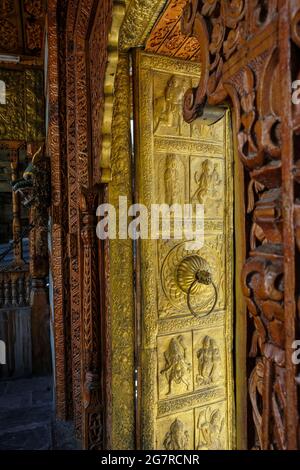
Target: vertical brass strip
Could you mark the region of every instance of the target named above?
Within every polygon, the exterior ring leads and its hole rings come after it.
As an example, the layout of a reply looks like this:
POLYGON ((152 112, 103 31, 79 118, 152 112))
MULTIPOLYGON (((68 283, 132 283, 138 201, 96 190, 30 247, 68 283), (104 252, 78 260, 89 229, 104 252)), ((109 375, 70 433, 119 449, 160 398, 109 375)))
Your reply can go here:
POLYGON ((225 219, 226 246, 225 253, 226 287, 226 317, 225 321, 226 349, 227 373, 228 379, 227 383, 228 409, 228 439, 230 448, 234 449, 236 446, 236 418, 235 413, 234 390, 233 350, 234 332, 234 317, 235 313, 234 308, 234 278, 235 260, 233 239, 234 233, 234 218, 233 209, 234 201, 233 158, 232 133, 231 128, 231 116, 229 108, 225 115, 224 138, 226 177, 225 182, 225 193, 227 212, 225 219))
MULTIPOLYGON (((134 371, 134 334, 135 330, 134 317, 133 255, 132 240, 110 240, 109 252, 110 256, 110 309, 112 329, 112 433, 111 441, 113 450, 129 450, 135 448, 134 371)), ((112 149, 111 158, 112 180, 109 184, 108 195, 108 200, 116 209, 118 214, 119 202, 119 196, 127 196, 128 206, 132 204, 131 148, 130 141, 130 90, 129 59, 128 54, 120 54, 116 77, 114 103, 112 131, 112 149)))
MULTIPOLYGON (((245 299, 241 291, 241 281, 240 274, 244 265, 246 257, 246 246, 245 242, 246 238, 245 227, 244 178, 244 169, 238 154, 236 137, 235 139, 230 131, 233 151, 234 179, 234 232, 235 250, 234 254, 235 258, 235 301, 234 305, 235 313, 235 385, 236 407, 236 445, 238 450, 247 450, 247 405, 248 399, 247 372, 246 368, 247 360, 247 311, 245 299)), ((232 114, 233 128, 235 130, 235 116, 232 114)))

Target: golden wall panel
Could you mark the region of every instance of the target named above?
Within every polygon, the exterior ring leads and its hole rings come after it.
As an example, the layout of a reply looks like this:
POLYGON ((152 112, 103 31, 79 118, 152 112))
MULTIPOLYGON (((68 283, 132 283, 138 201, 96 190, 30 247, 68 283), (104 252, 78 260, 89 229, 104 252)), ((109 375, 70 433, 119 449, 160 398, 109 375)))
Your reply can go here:
POLYGON ((191 450, 221 450, 228 449, 228 437, 226 405, 224 401, 213 404, 204 406, 185 412, 173 414, 159 419, 157 423, 157 429, 156 448, 160 450, 174 451, 191 450))
POLYGON ((226 407, 226 402, 221 402, 213 405, 205 406, 195 409, 195 419, 194 423, 195 429, 195 450, 227 450, 229 448, 228 442, 230 434, 230 429, 228 429, 228 419, 226 407))
POLYGON ((6 104, 0 104, 0 139, 5 140, 24 140, 30 142, 43 140, 44 136, 44 104, 43 81, 43 72, 40 70, 26 70, 20 71, 4 69, 0 69, 0 80, 5 82, 6 98, 6 104))
POLYGON ((175 335, 163 337, 158 337, 157 343, 158 359, 158 365, 159 399, 164 399, 188 393, 193 389, 193 360, 192 339, 191 332, 175 335))
POLYGON ((158 428, 156 446, 157 449, 170 451, 177 450, 194 450, 194 415, 193 411, 187 411, 189 412, 175 414, 158 420, 158 428))
MULTIPOLYGON (((233 313, 232 308, 232 258, 233 250, 232 221, 233 217, 231 147, 225 140, 225 131, 229 118, 227 114, 219 123, 209 127, 197 122, 192 125, 184 123, 182 117, 182 108, 184 91, 199 80, 200 68, 194 63, 136 52, 134 66, 135 77, 136 170, 138 200, 149 208, 152 203, 166 204, 203 203, 205 207, 205 242, 202 248, 188 251, 184 240, 175 240, 171 238, 155 240, 143 240, 140 247, 141 269, 141 375, 141 427, 142 447, 146 449, 156 448, 167 450, 233 448, 233 419, 232 336, 233 313), (190 255, 200 256, 209 264, 218 295, 214 312, 196 319, 188 309, 186 293, 180 287, 177 271, 180 262, 190 255)), ((193 305, 196 312, 207 313, 214 300, 214 291, 211 285, 198 284, 193 291, 193 305)))

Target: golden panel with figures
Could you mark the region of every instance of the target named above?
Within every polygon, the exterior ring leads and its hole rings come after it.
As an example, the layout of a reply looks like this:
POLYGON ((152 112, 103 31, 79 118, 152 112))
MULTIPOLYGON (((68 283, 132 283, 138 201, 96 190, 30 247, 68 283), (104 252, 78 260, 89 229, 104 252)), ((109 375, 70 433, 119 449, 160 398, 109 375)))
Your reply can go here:
MULTIPOLYGON (((182 116, 182 105, 185 90, 199 81, 199 69, 195 63, 151 55, 137 50, 134 60, 136 183, 138 201, 150 209, 152 203, 168 206, 190 204, 204 204, 204 243, 201 247, 190 243, 186 233, 178 238, 163 225, 156 229, 158 238, 154 240, 140 240, 139 253, 141 280, 138 319, 141 335, 140 339, 141 379, 138 405, 142 432, 141 448, 146 449, 183 450, 225 448, 233 448, 233 413, 232 338, 233 313, 232 300, 233 283, 232 266, 233 242, 232 160, 231 147, 227 140, 230 122, 228 113, 220 113, 219 122, 208 127, 198 120, 191 125, 184 122, 182 116)), ((175 225, 179 212, 173 212, 168 219, 175 225)), ((192 212, 189 222, 193 228, 197 222, 192 212)))
POLYGON ((228 449, 227 415, 225 402, 217 402, 217 403, 204 406, 182 413, 174 414, 165 417, 158 420, 158 429, 157 434, 156 449, 169 451, 180 450, 224 450, 228 449))
POLYGON ((169 397, 186 393, 193 390, 193 376, 192 353, 192 349, 191 332, 178 335, 163 337, 159 337, 157 346, 158 352, 158 365, 159 397, 161 400, 169 397))
POLYGON ((156 180, 157 186, 157 203, 161 204, 165 203, 169 205, 178 204, 183 204, 187 202, 189 198, 189 187, 186 183, 186 174, 189 172, 188 163, 185 158, 178 154, 174 154, 156 153, 156 164, 157 174, 161 176, 156 180), (178 181, 183 181, 183 185, 178 185, 178 181))
POLYGON ((170 416, 159 420, 158 425, 158 431, 157 436, 156 449, 171 451, 176 450, 194 450, 194 415, 193 410, 185 413, 170 416))
POLYGON ((226 356, 226 347, 223 328, 218 328, 214 329, 208 329, 195 331, 193 335, 193 354, 194 376, 194 386, 196 390, 216 386, 223 382, 226 376, 226 364, 224 360, 226 356))
POLYGON ((190 188, 190 196, 192 203, 204 205, 205 217, 210 218, 223 218, 225 189, 224 180, 224 159, 208 157, 191 157, 190 166, 191 181, 190 188))
POLYGON ((184 138, 194 140, 202 139, 206 141, 222 142, 224 137, 224 127, 222 123, 217 123, 213 126, 208 126, 197 119, 191 125, 184 121, 182 112, 184 95, 187 90, 196 85, 197 80, 190 76, 162 72, 153 77, 153 92, 154 96, 153 105, 153 131, 155 137, 164 136, 168 136, 184 138))
POLYGON ((224 450, 228 449, 228 435, 226 409, 225 402, 207 406, 195 410, 195 450, 224 450))

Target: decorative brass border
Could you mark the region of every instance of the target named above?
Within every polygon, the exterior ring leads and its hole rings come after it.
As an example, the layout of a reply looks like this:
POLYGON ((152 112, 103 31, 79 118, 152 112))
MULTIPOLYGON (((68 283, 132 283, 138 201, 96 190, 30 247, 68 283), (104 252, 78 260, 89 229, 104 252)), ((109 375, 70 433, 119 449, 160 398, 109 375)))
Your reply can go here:
MULTIPOLYGON (((151 29, 167 0, 125 0, 126 14, 124 8, 124 0, 114 1, 113 17, 117 16, 113 22, 108 46, 109 54, 108 66, 106 73, 102 155, 101 160, 102 174, 101 183, 108 183, 108 202, 118 207, 118 201, 119 195, 126 195, 129 203, 132 199, 132 188, 130 134, 130 112, 131 108, 130 91, 130 67, 129 52, 124 52, 143 43, 146 36, 151 29)), ((135 346, 134 342, 135 322, 133 277, 134 265, 133 253, 131 240, 112 240, 109 245, 109 261, 110 269, 109 278, 110 304, 109 309, 111 320, 112 360, 112 376, 111 391, 112 397, 111 448, 118 450, 135 449, 135 437, 134 350, 135 346)))
POLYGON ((104 85, 104 112, 102 126, 102 152, 100 161, 101 171, 101 183, 108 183, 112 179, 111 162, 112 130, 112 121, 114 101, 115 78, 118 62, 119 51, 127 51, 131 48, 142 46, 145 41, 147 36, 168 0, 113 0, 112 23, 107 45, 108 53, 108 59, 104 85))
MULTIPOLYGON (((135 320, 133 274, 133 249, 131 240, 116 240, 109 241, 109 256, 110 274, 109 279, 112 346, 112 406, 111 441, 112 449, 121 450, 129 450, 135 448, 135 407, 134 384, 134 350, 135 320)), ((119 195, 127 196, 129 205, 131 204, 132 196, 131 156, 130 135, 130 87, 129 58, 128 54, 120 54, 116 77, 115 93, 112 128, 112 151, 111 160, 112 180, 108 187, 108 202, 117 209, 119 205, 119 195)))
POLYGON ((130 0, 128 5, 125 18, 120 31, 120 50, 127 51, 132 48, 143 46, 147 36, 150 32, 157 19, 167 3, 167 0, 130 0))
POLYGON ((125 14, 126 8, 124 0, 114 0, 113 2, 111 30, 109 34, 107 47, 108 51, 108 58, 104 84, 104 110, 102 128, 102 153, 100 161, 101 169, 101 183, 108 183, 111 179, 111 165, 110 160, 111 156, 112 136, 112 129, 113 109, 114 99, 115 79, 117 71, 119 53, 119 49, 118 45, 120 28, 125 14))

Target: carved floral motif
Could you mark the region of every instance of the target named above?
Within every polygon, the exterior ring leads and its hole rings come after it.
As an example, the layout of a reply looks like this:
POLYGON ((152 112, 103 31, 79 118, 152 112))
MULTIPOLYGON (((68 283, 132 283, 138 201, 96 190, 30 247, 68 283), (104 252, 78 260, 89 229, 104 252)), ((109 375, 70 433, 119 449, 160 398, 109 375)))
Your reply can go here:
POLYGON ((292 449, 297 447, 298 410, 296 405, 295 382, 295 371, 288 353, 295 330, 295 306, 294 289, 295 275, 293 247, 293 226, 289 212, 293 203, 293 183, 291 175, 293 156, 291 150, 289 120, 291 115, 290 94, 288 79, 290 38, 287 33, 286 24, 290 22, 294 41, 298 46, 299 7, 293 1, 292 16, 288 16, 287 2, 257 0, 253 2, 214 0, 189 0, 182 17, 182 31, 186 34, 197 38, 201 45, 202 76, 198 87, 190 90, 185 94, 184 117, 189 123, 202 114, 206 104, 217 105, 230 98, 235 111, 238 152, 245 169, 245 184, 249 181, 247 222, 251 227, 247 256, 241 277, 249 315, 255 327, 252 337, 250 351, 252 371, 249 378, 249 391, 256 434, 252 447, 264 449, 292 449))

